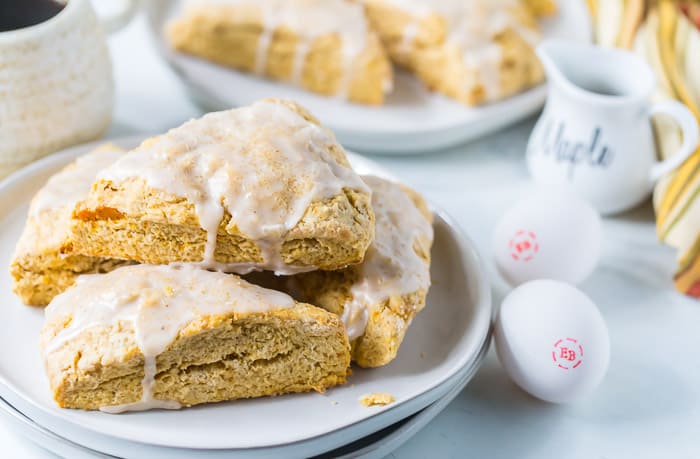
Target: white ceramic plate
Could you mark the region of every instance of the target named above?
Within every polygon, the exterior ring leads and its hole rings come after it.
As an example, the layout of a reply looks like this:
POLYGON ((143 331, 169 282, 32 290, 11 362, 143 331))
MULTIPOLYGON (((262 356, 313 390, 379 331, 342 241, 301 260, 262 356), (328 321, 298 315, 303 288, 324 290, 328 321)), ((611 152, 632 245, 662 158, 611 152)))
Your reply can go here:
MULTIPOLYGON (((42 310, 23 306, 11 292, 11 279, 6 269, 0 270, 0 323, 5 325, 0 337, 0 349, 9 350, 0 354, 0 395, 15 406, 25 405, 21 410, 62 436, 79 429, 119 439, 159 446, 196 449, 272 448, 316 439, 327 449, 358 439, 413 414, 445 394, 443 385, 476 359, 487 338, 491 311, 489 287, 474 246, 444 214, 437 212, 432 274, 433 282, 425 311, 418 316, 408 333, 397 359, 385 367, 368 370, 356 368, 348 385, 329 390, 326 394, 301 394, 201 406, 179 411, 154 411, 121 415, 58 409, 53 402, 39 357, 37 337, 44 318, 42 310), (386 407, 365 408, 357 401, 363 394, 377 392, 391 392, 397 401, 386 407), (357 427, 351 432, 337 433, 349 426, 357 427), (290 422, 290 413, 294 413, 295 422, 290 422)), ((95 144, 77 147, 44 159, 15 174, 0 184, 0 266, 7 266, 17 240, 22 230, 29 201, 50 175, 79 155, 91 149, 95 144)), ((387 174, 371 162, 350 154, 353 163, 364 172, 387 174)), ((127 149, 137 145, 144 137, 116 140, 127 149)))
MULTIPOLYGON (((66 422, 47 413, 26 400, 7 390, 7 402, 41 428, 73 444, 89 450, 94 450, 107 455, 130 459, 225 459, 231 457, 256 459, 269 458, 301 459, 321 455, 328 458, 365 456, 384 457, 375 454, 375 450, 384 451, 398 440, 405 441, 421 426, 425 425, 429 420, 422 416, 419 424, 410 423, 406 430, 402 429, 385 442, 381 439, 387 431, 391 432, 394 425, 417 415, 412 411, 406 409, 389 411, 337 430, 330 434, 284 445, 243 449, 190 449, 161 446, 130 441, 103 434, 66 422), (364 439, 367 435, 373 438, 364 439), (389 427, 384 427, 388 421, 389 427)), ((465 385, 479 367, 488 347, 488 338, 478 355, 456 374, 434 389, 422 396, 421 400, 437 400, 433 403, 427 405, 432 413, 443 399, 465 385)), ((291 422, 298 420, 294 417, 291 422)))
MULTIPOLYGON (((419 153, 451 146, 486 134, 532 114, 543 105, 547 89, 542 85, 503 101, 480 107, 470 108, 427 90, 411 75, 398 71, 394 91, 382 107, 368 107, 314 94, 292 86, 241 73, 198 59, 174 52, 163 39, 163 26, 167 20, 179 11, 181 0, 151 0, 146 5, 157 48, 167 61, 181 76, 194 98, 210 110, 220 110, 248 104, 265 97, 284 97, 293 99, 305 106, 335 132, 341 142, 350 148, 365 152, 402 154, 419 153)), ((589 15, 582 0, 560 0, 560 12, 555 17, 542 21, 543 36, 582 42, 590 42, 591 29, 589 15)))
MULTIPOLYGON (((460 392, 473 376, 481 360, 481 356, 474 364, 467 367, 460 374, 460 379, 445 395, 429 406, 417 413, 365 438, 315 457, 314 459, 349 459, 353 458, 372 459, 381 459, 403 444, 439 414, 460 392)), ((106 450, 115 449, 119 451, 120 457, 124 457, 126 449, 113 440, 99 442, 98 449, 92 449, 58 435, 37 423, 6 401, 0 398, 0 416, 13 431, 27 438, 38 445, 60 456, 78 459, 113 458, 106 450), (106 443, 117 443, 113 448, 105 447, 106 443)), ((155 459, 160 456, 169 459, 173 457, 172 450, 164 447, 159 455, 150 450, 146 453, 149 459, 155 459)), ((206 450, 193 451, 189 449, 186 453, 193 457, 200 455, 209 458, 216 454, 206 450)), ((486 352, 489 346, 483 346, 482 357, 486 352)), ((225 451, 218 451, 224 454, 232 454, 225 451)), ((289 453, 280 456, 289 457, 289 453)))

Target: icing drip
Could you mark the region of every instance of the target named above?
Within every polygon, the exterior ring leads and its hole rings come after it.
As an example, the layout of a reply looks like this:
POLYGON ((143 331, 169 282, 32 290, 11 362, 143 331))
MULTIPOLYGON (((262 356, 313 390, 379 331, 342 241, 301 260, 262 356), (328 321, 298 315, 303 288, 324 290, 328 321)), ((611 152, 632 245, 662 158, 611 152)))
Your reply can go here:
POLYGON ((413 47, 415 39, 417 35, 419 27, 418 26, 418 22, 412 21, 407 24, 402 33, 402 38, 401 43, 399 47, 399 52, 403 55, 409 54, 413 47))
POLYGON ((345 325, 350 340, 356 339, 364 334, 369 314, 369 308, 395 295, 404 295, 420 290, 427 290, 430 285, 429 265, 415 252, 413 247, 421 237, 431 242, 433 238, 433 227, 399 185, 373 176, 366 176, 362 178, 372 190, 372 202, 376 220, 375 239, 368 249, 363 262, 359 267, 359 278, 350 289, 352 300, 345 304, 341 319, 345 325))
POLYGON ((274 32, 274 27, 271 20, 265 20, 267 27, 263 28, 256 48, 256 56, 254 73, 258 75, 264 75, 267 67, 267 55, 272 39, 274 32))
POLYGON ((258 41, 256 53, 255 74, 263 75, 267 67, 267 58, 274 33, 278 27, 287 27, 300 37, 295 50, 293 69, 290 81, 296 84, 300 83, 304 63, 313 42, 316 38, 335 34, 340 38, 342 49, 342 64, 343 74, 337 94, 341 97, 346 97, 352 76, 353 62, 366 48, 369 31, 362 4, 344 0, 194 0, 189 2, 190 8, 198 7, 209 4, 218 5, 250 6, 258 9, 261 14, 263 31, 258 41))
POLYGON ((74 207, 76 203, 87 195, 99 171, 113 163, 123 155, 123 150, 115 146, 107 145, 80 157, 72 164, 51 177, 43 188, 33 198, 29 214, 36 218, 45 210, 67 207, 74 207))
POLYGON ((303 76, 303 70, 307 54, 308 54, 311 45, 310 41, 306 40, 301 40, 297 45, 295 49, 295 53, 294 58, 291 78, 291 82, 297 85, 301 85, 303 76))
POLYGON ((292 274, 313 270, 314 266, 294 266, 284 263, 280 255, 285 236, 301 219, 311 203, 340 195, 344 188, 367 191, 367 187, 352 169, 340 164, 327 152, 330 145, 340 148, 330 132, 308 121, 287 106, 273 101, 262 101, 245 108, 208 114, 199 119, 188 122, 164 135, 146 142, 102 172, 100 178, 117 184, 131 178, 144 179, 149 186, 186 199, 193 204, 201 227, 207 232, 207 242, 201 267, 244 274, 254 270, 267 269, 280 274, 292 274), (215 260, 216 240, 225 212, 232 217, 227 229, 254 241, 264 259, 261 263, 220 263, 215 260))
POLYGON ((156 359, 177 337, 181 329, 198 317, 219 315, 233 312, 246 313, 263 312, 294 307, 295 303, 288 295, 252 285, 235 276, 207 271, 191 266, 165 266, 136 265, 121 268, 107 274, 81 276, 74 287, 55 297, 45 311, 46 321, 56 323, 70 318, 70 324, 44 346, 43 352, 45 359, 88 329, 101 326, 106 327, 126 322, 133 328, 135 341, 144 357, 144 376, 142 382, 142 398, 137 402, 121 405, 101 407, 101 411, 111 413, 146 410, 155 408, 174 409, 180 408, 179 402, 156 399, 154 395, 157 374, 156 359))
POLYGON ((467 67, 477 72, 480 82, 484 88, 487 101, 497 99, 501 93, 501 71, 502 51, 500 45, 494 41, 496 36, 506 30, 512 30, 533 47, 541 40, 538 32, 523 25, 514 15, 512 9, 518 6, 515 0, 385 0, 414 16, 414 21, 405 26, 401 47, 401 53, 410 51, 409 43, 413 43, 419 19, 432 13, 440 15, 447 21, 448 27, 447 45, 456 47, 463 57, 467 67))

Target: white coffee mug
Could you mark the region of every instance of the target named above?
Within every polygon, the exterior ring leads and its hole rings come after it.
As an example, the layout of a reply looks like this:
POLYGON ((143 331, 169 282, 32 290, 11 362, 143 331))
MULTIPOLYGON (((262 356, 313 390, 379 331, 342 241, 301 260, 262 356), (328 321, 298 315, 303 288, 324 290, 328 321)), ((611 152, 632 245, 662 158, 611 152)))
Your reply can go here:
POLYGON ((632 208, 648 197, 656 181, 682 164, 695 150, 698 144, 698 122, 684 105, 671 100, 654 104, 649 101, 656 84, 652 70, 642 59, 626 51, 548 40, 538 47, 537 51, 546 69, 549 91, 545 108, 531 135, 527 150, 527 160, 530 173, 537 182, 552 185, 569 185, 572 190, 588 201, 602 214, 613 214, 632 208), (657 113, 664 113, 674 118, 683 131, 683 143, 676 154, 662 162, 657 161, 655 145, 650 117, 657 113))
POLYGON ((56 15, 36 25, 0 33, 0 178, 47 154, 67 146, 95 139, 103 134, 111 122, 113 103, 113 80, 111 63, 104 32, 112 33, 126 24, 138 8, 137 0, 126 0, 124 9, 107 18, 98 19, 89 0, 67 0, 65 7, 56 15))

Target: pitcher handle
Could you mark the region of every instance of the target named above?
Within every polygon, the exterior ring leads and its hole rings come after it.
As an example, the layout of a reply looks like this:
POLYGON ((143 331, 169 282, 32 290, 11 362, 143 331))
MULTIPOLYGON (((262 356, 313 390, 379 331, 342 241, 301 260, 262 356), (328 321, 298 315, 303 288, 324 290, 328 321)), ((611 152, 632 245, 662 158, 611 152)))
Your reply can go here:
POLYGON ((683 142, 678 152, 672 155, 667 159, 663 161, 657 162, 652 166, 650 174, 650 181, 655 182, 668 173, 674 170, 683 164, 690 155, 694 152, 698 145, 700 134, 697 120, 686 106, 679 102, 671 100, 667 100, 655 104, 651 107, 649 112, 650 116, 660 113, 666 114, 674 118, 680 127, 682 132, 683 142))
POLYGON ((100 18, 100 22, 106 33, 110 35, 120 30, 127 25, 128 25, 131 20, 140 9, 141 7, 142 0, 123 0, 124 6, 118 11, 114 13, 100 18))

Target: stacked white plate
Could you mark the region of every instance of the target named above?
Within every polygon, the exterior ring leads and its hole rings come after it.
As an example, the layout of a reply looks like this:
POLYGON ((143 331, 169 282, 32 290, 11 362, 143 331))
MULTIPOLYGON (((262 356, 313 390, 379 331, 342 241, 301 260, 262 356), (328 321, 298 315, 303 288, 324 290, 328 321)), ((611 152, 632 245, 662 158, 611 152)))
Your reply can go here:
MULTIPOLYGON (((6 269, 0 270, 0 323, 4 325, 0 338, 0 408, 13 425, 46 447, 62 455, 98 453, 127 458, 154 458, 235 457, 310 457, 345 447, 332 455, 367 456, 376 457, 390 452, 437 414, 464 386, 476 370, 488 346, 491 311, 490 291, 481 263, 473 245, 444 213, 436 210, 432 273, 433 284, 424 310, 415 320, 396 359, 389 366, 373 369, 354 368, 349 383, 322 394, 310 393, 206 405, 178 411, 155 411, 118 415, 57 408, 51 396, 38 351, 38 334, 43 322, 43 310, 22 305, 11 292, 11 279, 6 269), (396 402, 382 407, 364 407, 357 399, 372 392, 386 392, 395 396, 396 402), (354 443, 372 434, 373 438, 354 443)), ((95 145, 85 145, 51 156, 19 172, 0 184, 0 266, 7 266, 23 227, 30 199, 52 174, 95 145)), ((351 161, 359 173, 391 176, 373 162, 351 154, 351 161)), ((115 140, 128 149, 138 144, 144 137, 115 140)))

